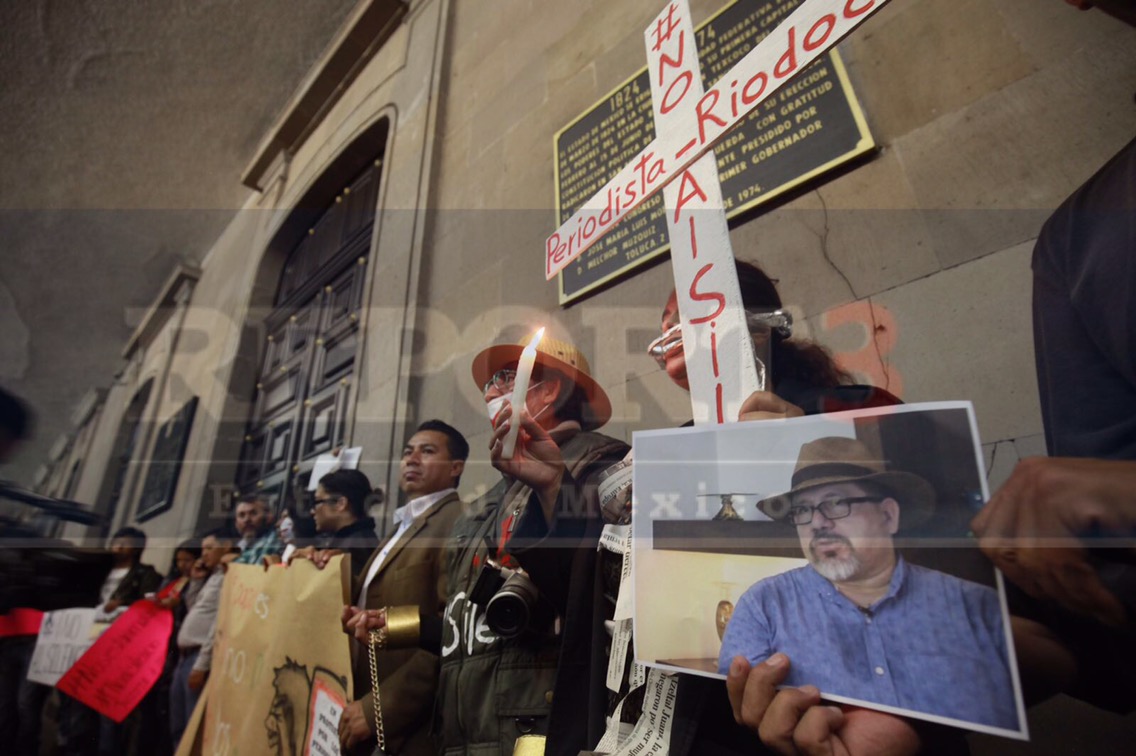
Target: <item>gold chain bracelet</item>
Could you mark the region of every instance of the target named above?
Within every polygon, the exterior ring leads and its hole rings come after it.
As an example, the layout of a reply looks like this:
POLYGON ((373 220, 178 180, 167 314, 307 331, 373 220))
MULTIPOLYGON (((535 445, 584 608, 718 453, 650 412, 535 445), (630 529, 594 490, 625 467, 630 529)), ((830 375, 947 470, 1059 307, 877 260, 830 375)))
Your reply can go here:
POLYGON ((380 698, 379 683, 377 667, 377 649, 385 648, 387 637, 386 628, 378 630, 370 630, 369 635, 370 644, 368 650, 372 687, 372 700, 375 718, 376 739, 378 749, 375 754, 385 754, 385 738, 380 698))

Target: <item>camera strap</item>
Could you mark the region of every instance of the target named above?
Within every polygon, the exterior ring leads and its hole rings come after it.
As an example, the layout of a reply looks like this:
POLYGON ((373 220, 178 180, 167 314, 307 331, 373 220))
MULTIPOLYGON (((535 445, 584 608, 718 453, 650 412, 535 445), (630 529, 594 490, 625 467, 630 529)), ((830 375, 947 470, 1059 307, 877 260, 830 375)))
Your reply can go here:
POLYGON ((506 551, 507 545, 512 536, 522 509, 521 505, 516 505, 514 508, 504 520, 501 525, 500 537, 496 551, 497 561, 504 566, 516 567, 515 561, 506 551))

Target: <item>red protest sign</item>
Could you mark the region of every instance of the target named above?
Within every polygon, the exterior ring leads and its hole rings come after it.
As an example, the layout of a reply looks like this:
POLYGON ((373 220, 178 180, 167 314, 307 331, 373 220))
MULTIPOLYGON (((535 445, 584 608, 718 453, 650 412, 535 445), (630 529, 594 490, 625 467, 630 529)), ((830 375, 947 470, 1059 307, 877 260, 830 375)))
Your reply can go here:
POLYGON ((25 608, 15 608, 4 614, 0 614, 0 637, 31 635, 38 635, 44 612, 25 608))
POLYGON ((172 612, 147 600, 136 602, 106 630, 84 655, 66 672, 57 685, 58 689, 120 724, 138 704, 159 678, 164 665, 173 624, 172 612))

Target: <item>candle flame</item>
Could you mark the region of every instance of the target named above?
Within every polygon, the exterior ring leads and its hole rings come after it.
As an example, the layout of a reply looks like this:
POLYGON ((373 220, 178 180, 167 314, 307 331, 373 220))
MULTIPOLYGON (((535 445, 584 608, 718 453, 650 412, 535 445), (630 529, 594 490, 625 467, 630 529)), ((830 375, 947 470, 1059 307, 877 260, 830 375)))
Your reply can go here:
POLYGON ((541 340, 546 329, 545 327, 541 327, 533 336, 528 346, 533 349, 535 349, 541 340))

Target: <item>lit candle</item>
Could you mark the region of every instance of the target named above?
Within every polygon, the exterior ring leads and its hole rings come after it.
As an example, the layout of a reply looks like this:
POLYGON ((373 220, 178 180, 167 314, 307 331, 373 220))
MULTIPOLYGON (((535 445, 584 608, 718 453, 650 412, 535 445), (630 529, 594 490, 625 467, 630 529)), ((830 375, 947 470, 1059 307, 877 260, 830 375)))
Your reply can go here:
POLYGON ((513 411, 510 427, 503 442, 502 453, 502 459, 512 459, 520 425, 520 410, 525 406, 526 398, 531 376, 537 353, 536 348, 542 337, 545 329, 541 327, 534 335, 529 343, 522 352, 517 368, 513 393, 510 401, 513 411))

